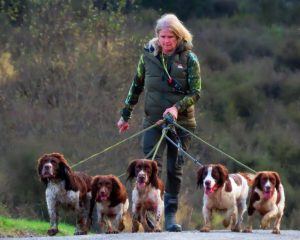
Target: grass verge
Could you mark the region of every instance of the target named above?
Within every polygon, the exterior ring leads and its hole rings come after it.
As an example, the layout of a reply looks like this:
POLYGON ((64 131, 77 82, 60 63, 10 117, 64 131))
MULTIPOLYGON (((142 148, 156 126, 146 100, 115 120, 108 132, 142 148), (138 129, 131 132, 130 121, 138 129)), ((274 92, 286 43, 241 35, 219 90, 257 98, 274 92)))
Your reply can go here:
MULTIPOLYGON (((49 223, 47 222, 31 220, 23 219, 15 219, 2 216, 0 216, 0 238, 3 237, 24 237, 39 236, 43 236, 47 235, 47 231, 49 227, 49 223)), ((62 236, 73 235, 74 233, 74 226, 69 225, 61 223, 59 225, 59 232, 56 236, 62 236)))

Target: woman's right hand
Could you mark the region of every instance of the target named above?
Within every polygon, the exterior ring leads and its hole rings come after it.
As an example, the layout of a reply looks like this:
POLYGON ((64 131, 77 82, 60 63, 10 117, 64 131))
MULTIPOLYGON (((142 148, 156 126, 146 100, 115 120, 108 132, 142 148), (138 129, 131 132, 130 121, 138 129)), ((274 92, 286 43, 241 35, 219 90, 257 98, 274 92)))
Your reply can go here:
POLYGON ((119 129, 119 133, 122 133, 129 129, 129 123, 124 120, 123 117, 121 117, 118 122, 117 125, 117 126, 119 129))

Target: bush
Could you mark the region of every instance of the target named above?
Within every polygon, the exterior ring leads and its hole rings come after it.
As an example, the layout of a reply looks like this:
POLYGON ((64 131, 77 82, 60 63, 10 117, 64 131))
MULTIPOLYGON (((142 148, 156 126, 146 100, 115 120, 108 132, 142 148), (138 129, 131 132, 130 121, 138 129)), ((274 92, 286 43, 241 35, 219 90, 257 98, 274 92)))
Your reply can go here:
POLYGON ((300 42, 294 39, 288 39, 280 48, 279 52, 276 56, 275 62, 274 66, 276 70, 291 69, 289 70, 295 71, 300 69, 300 42))

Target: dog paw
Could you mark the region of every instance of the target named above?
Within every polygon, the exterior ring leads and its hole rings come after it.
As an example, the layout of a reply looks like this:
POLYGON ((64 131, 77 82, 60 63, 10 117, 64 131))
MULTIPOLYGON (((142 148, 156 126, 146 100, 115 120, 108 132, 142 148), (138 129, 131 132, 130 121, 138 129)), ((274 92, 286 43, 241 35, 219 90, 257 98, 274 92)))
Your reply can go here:
POLYGON ((118 234, 120 232, 116 230, 110 230, 105 233, 107 234, 118 234))
POLYGON ((75 231, 74 235, 86 235, 87 233, 87 231, 75 231))
POLYGON ((121 233, 125 228, 125 226, 123 221, 121 221, 118 227, 118 229, 121 233))
POLYGON ((134 233, 139 231, 139 224, 133 224, 132 229, 132 233, 134 233))
POLYGON ((58 229, 56 228, 50 228, 47 232, 47 233, 49 236, 53 236, 57 234, 58 233, 58 229))
POLYGON ((278 229, 273 229, 272 233, 275 234, 280 234, 280 230, 278 229))
POLYGON ((261 223, 260 227, 263 229, 267 229, 269 226, 269 221, 266 220, 262 220, 261 223))
POLYGON ((200 232, 210 232, 210 228, 208 227, 202 227, 200 230, 200 232))
POLYGON ((230 224, 230 219, 228 220, 229 219, 224 219, 223 221, 223 225, 226 229, 230 224))
POLYGON ((233 232, 241 232, 241 228, 237 227, 235 227, 230 230, 233 232))
POLYGON ((253 233, 252 228, 247 228, 242 231, 245 233, 252 233, 252 231, 253 233))

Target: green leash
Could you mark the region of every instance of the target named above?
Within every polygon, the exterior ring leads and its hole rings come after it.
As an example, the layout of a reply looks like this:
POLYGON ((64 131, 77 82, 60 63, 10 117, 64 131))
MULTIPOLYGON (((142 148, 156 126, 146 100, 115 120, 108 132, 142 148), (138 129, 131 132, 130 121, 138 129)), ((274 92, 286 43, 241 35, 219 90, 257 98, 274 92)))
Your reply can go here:
POLYGON ((215 150, 222 154, 226 156, 240 165, 254 173, 256 173, 256 171, 244 164, 239 161, 235 158, 231 156, 223 151, 212 145, 196 135, 190 131, 181 126, 177 123, 174 120, 173 124, 177 127, 187 132, 200 141, 204 143, 215 150))
POLYGON ((100 152, 94 154, 86 158, 71 166, 71 168, 73 168, 91 159, 112 149, 133 138, 153 128, 159 125, 156 123, 144 129, 123 140, 120 141, 106 148, 100 152))

